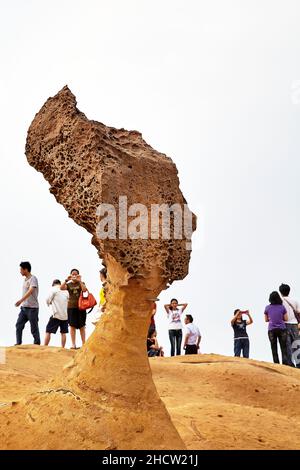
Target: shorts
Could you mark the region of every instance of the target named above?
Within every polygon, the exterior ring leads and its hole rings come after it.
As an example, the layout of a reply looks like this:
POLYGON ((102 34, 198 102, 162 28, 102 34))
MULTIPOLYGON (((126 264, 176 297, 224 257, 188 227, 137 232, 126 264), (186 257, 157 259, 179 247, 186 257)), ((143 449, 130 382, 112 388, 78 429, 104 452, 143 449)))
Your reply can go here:
POLYGON ((49 321, 46 328, 46 333, 55 334, 56 334, 57 331, 60 326, 60 332, 61 334, 65 334, 68 333, 68 320, 62 320, 52 317, 50 317, 49 321))
POLYGON ((197 345, 186 345, 185 354, 187 355, 198 354, 198 350, 197 345))
POLYGON ((85 327, 86 323, 86 311, 80 310, 78 309, 80 308, 68 308, 68 321, 70 326, 75 328, 78 329, 85 327))

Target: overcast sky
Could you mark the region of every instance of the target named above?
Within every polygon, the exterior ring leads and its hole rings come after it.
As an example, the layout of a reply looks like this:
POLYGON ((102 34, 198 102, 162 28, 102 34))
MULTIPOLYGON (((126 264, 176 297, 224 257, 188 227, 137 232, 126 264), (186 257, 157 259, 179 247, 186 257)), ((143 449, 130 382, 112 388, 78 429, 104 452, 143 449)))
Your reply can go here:
MULTIPOLYGON (((172 296, 189 303, 188 311, 193 314, 203 336, 202 351, 231 355, 233 348, 231 319, 234 308, 251 309, 255 324, 249 328, 252 358, 272 360, 263 314, 270 292, 284 282, 291 283, 294 295, 300 300, 299 257, 300 225, 299 221, 300 77, 300 3, 292 0, 148 0, 2 0, 0 8, 0 73, 1 133, 0 147, 1 163, 0 183, 1 197, 1 275, 2 297, 0 345, 15 344, 15 324, 18 312, 14 305, 21 295, 22 280, 18 268, 20 260, 30 260, 40 283, 40 324, 43 337, 49 314, 44 300, 54 277, 64 278, 72 267, 78 267, 91 291, 96 295, 99 291, 98 274, 100 264, 87 232, 76 225, 48 191, 49 185, 26 161, 24 150, 27 130, 35 114, 47 99, 67 84, 77 97, 79 107, 88 117, 112 126, 140 130, 146 141, 156 149, 169 155, 178 167, 182 190, 191 208, 198 216, 198 230, 193 239, 194 245, 189 276, 160 295, 157 319, 160 340, 169 354, 167 327, 163 306, 172 296)), ((28 325, 23 342, 32 342, 28 325)))

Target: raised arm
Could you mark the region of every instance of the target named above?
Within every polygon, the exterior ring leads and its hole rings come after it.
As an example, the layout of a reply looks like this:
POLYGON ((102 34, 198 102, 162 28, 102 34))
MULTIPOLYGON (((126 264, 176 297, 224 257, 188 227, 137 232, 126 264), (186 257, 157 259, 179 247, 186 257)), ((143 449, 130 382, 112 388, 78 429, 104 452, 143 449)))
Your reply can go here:
POLYGON ((83 292, 87 292, 88 289, 87 288, 84 282, 80 281, 81 288, 83 292))
POLYGON ((247 311, 246 314, 248 316, 249 320, 247 320, 247 324, 248 326, 252 324, 253 323, 253 319, 249 311, 247 311))
POLYGON ((189 303, 185 303, 183 304, 179 304, 179 307, 182 307, 182 312, 187 308, 188 304, 189 303))
POLYGON ((240 313, 240 311, 237 311, 237 312, 234 316, 231 321, 231 325, 233 326, 237 319, 240 313))
POLYGON ((68 276, 65 281, 61 284, 60 289, 61 290, 67 290, 67 283, 71 280, 71 276, 68 276))
POLYGON ((167 313, 169 313, 169 310, 171 305, 169 304, 165 304, 164 307, 167 313))

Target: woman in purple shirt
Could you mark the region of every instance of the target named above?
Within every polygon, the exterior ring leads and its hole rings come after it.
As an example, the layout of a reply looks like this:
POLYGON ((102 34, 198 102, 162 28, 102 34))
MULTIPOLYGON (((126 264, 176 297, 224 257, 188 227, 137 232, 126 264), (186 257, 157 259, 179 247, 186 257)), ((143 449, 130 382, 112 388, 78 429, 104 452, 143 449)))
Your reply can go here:
POLYGON ((278 355, 277 340, 278 340, 280 345, 282 357, 282 363, 288 366, 287 345, 287 333, 285 321, 287 321, 288 317, 287 312, 284 306, 281 298, 278 292, 274 291, 270 295, 269 299, 270 305, 267 306, 265 310, 265 321, 269 323, 268 328, 268 334, 271 346, 273 358, 273 363, 280 363, 278 355))

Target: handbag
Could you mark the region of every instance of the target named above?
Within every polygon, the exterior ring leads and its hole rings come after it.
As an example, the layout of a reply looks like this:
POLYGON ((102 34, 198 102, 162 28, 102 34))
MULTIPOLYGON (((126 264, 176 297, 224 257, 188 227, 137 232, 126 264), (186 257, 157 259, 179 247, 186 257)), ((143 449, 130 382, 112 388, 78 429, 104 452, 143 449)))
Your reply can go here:
POLYGON ((287 302, 287 303, 292 309, 296 319, 298 323, 299 325, 300 323, 300 312, 296 311, 293 305, 285 298, 282 299, 287 302))
POLYGON ((79 310, 84 311, 91 309, 86 313, 90 313, 97 304, 97 302, 92 294, 88 291, 84 292, 81 292, 79 299, 78 306, 79 310))

